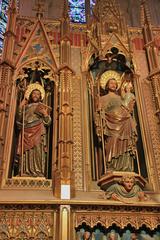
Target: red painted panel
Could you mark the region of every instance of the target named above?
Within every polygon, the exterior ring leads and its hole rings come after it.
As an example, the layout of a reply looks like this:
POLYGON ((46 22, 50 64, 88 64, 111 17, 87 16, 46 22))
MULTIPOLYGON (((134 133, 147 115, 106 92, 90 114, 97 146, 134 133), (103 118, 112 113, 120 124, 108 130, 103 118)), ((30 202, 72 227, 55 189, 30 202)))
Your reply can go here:
POLYGON ((133 44, 135 45, 135 49, 138 50, 143 50, 144 46, 144 40, 141 38, 136 38, 132 40, 133 44))

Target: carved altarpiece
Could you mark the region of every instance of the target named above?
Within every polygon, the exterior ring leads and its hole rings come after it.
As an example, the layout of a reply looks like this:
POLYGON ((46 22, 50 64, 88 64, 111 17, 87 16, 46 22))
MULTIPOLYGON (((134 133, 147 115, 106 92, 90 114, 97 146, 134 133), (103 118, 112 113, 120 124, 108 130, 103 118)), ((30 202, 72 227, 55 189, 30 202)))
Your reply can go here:
POLYGON ((160 29, 153 27, 145 1, 141 5, 141 27, 128 27, 116 1, 98 0, 93 11, 93 16, 88 19, 88 23, 83 25, 71 24, 68 14, 68 4, 65 0, 62 19, 54 21, 43 18, 43 3, 38 7, 36 18, 30 18, 19 16, 16 10, 16 1, 12 0, 8 13, 8 25, 5 37, 3 53, 0 68, 0 189, 0 222, 0 239, 75 239, 82 240, 85 232, 89 232, 92 239, 108 239, 111 232, 120 237, 129 236, 136 234, 145 234, 152 237, 159 233, 160 213, 160 166, 159 162, 160 154, 160 127, 159 122, 160 96, 159 91, 160 83, 159 67, 156 42, 160 29), (112 64, 116 55, 114 51, 118 51, 121 73, 126 73, 132 76, 132 81, 136 103, 133 115, 139 128, 138 136, 140 141, 137 152, 139 154, 135 171, 126 175, 135 178, 136 184, 142 188, 143 197, 130 200, 126 197, 118 199, 106 198, 105 191, 107 187, 119 182, 125 174, 121 172, 114 172, 110 175, 104 170, 105 166, 103 159, 99 158, 98 154, 99 147, 96 143, 95 118, 95 111, 97 104, 98 83, 101 75, 107 71, 118 70, 112 64), (42 80, 45 85, 46 98, 44 103, 52 107, 51 117, 52 121, 50 137, 48 174, 44 178, 18 176, 14 173, 13 148, 15 119, 19 93, 24 94, 24 80, 29 83, 42 80), (36 71, 41 75, 38 79, 32 78, 36 71), (137 42, 145 43, 141 49, 137 42), (67 197, 64 193, 63 189, 67 189, 67 197), (99 65, 102 71, 99 73, 99 65))

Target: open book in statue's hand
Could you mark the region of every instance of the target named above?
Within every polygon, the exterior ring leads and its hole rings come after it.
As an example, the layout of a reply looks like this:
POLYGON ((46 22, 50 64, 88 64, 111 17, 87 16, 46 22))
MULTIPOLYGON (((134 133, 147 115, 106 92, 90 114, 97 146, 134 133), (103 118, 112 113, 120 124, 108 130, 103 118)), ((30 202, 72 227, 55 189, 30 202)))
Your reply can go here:
POLYGON ((49 115, 52 109, 52 108, 40 102, 37 107, 35 111, 36 114, 43 115, 49 115))

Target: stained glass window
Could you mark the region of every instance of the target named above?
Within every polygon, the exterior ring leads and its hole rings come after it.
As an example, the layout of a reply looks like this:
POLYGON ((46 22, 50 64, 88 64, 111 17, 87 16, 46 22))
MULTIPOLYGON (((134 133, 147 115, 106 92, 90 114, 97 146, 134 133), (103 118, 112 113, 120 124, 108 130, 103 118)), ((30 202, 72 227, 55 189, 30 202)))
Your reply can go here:
MULTIPOLYGON (((81 23, 85 23, 86 21, 86 11, 85 6, 86 6, 85 2, 88 1, 87 8, 90 6, 90 12, 92 15, 92 11, 94 4, 95 6, 96 0, 69 0, 70 18, 72 22, 81 23)), ((88 12, 89 14, 89 11, 88 12)))
POLYGON ((92 10, 96 2, 96 0, 90 0, 91 13, 92 15, 92 10))
POLYGON ((3 46, 4 35, 3 35, 6 29, 7 21, 7 11, 9 3, 9 0, 0 0, 0 54, 1 54, 3 46))
POLYGON ((80 23, 84 23, 86 22, 85 9, 85 0, 69 0, 70 16, 71 21, 74 22, 80 23))

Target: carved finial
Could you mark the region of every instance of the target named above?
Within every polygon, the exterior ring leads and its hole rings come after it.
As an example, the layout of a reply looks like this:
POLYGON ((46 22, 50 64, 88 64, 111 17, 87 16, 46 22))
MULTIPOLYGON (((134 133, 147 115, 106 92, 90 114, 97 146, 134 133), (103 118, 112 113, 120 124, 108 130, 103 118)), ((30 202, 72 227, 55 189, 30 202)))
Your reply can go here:
POLYGON ((65 19, 69 18, 69 7, 68 0, 64 0, 63 14, 63 16, 65 19))
POLYGON ((17 9, 17 1, 15 0, 11 0, 10 4, 10 8, 13 9, 17 9))
POLYGON ((33 11, 37 12, 36 13, 36 15, 39 19, 43 17, 45 10, 46 5, 46 1, 44 0, 35 0, 35 8, 34 6, 33 11))
POLYGON ((69 11, 69 7, 68 0, 64 0, 63 11, 62 19, 61 32, 61 37, 63 37, 63 38, 67 36, 68 38, 69 36, 70 28, 70 24, 69 11))
POLYGON ((146 24, 151 24, 151 19, 149 10, 146 3, 146 0, 141 0, 141 25, 144 26, 146 24))
POLYGON ((6 32, 9 31, 13 33, 15 33, 16 22, 17 8, 17 0, 11 0, 9 6, 7 14, 8 16, 8 20, 7 25, 6 32))

